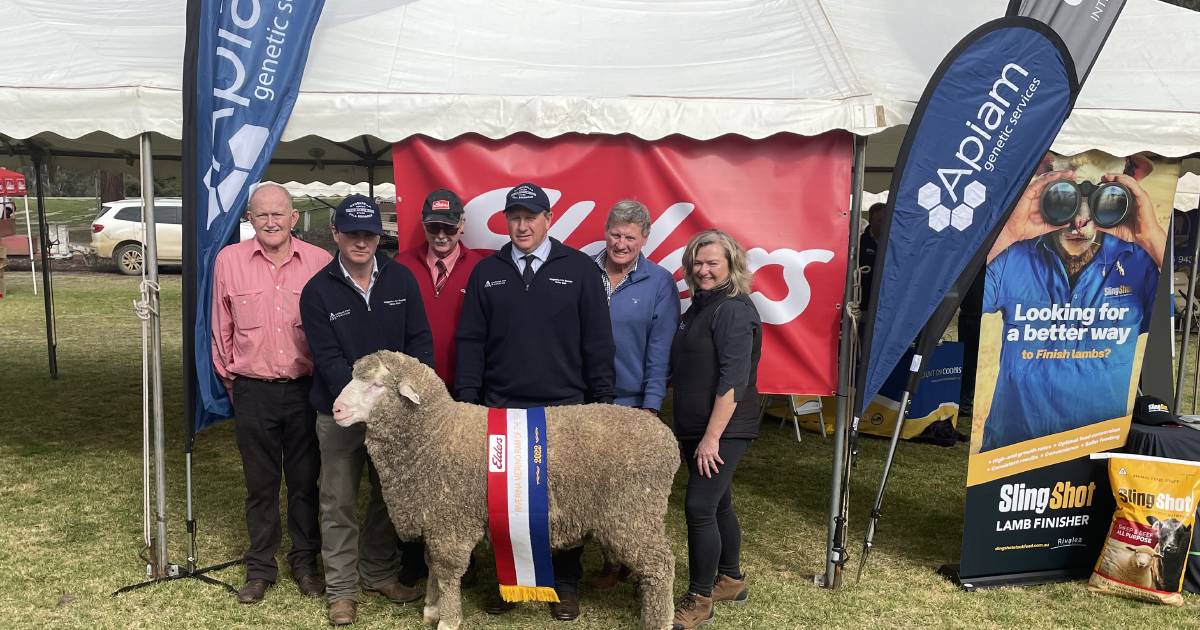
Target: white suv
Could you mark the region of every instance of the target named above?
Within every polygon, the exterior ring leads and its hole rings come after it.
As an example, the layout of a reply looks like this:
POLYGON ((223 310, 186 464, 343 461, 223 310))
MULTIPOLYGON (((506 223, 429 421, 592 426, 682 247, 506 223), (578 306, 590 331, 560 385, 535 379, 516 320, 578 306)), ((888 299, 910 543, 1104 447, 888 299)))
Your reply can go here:
MULTIPOLYGON (((103 204, 92 226, 92 245, 99 257, 112 259, 121 273, 128 275, 139 275, 142 271, 144 247, 142 240, 142 199, 127 199, 103 204)), ((182 204, 180 198, 160 198, 155 200, 155 216, 158 260, 160 264, 182 264, 182 204)), ((251 225, 243 220, 240 224, 240 240, 252 239, 255 233, 251 225)))

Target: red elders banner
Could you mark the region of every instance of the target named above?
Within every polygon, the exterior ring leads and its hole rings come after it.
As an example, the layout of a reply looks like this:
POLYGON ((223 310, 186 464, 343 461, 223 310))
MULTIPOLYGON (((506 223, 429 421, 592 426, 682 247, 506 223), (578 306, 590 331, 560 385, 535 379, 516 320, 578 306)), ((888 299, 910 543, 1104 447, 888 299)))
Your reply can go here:
POLYGON ((497 141, 470 134, 447 142, 416 136, 393 146, 400 248, 412 247, 422 241, 419 217, 424 195, 440 186, 452 189, 464 200, 467 218, 463 242, 473 249, 496 250, 509 240, 502 211, 505 193, 516 184, 529 180, 544 187, 554 213, 550 235, 591 255, 601 250, 607 209, 625 197, 642 201, 651 211, 652 231, 642 253, 676 275, 685 309, 687 292, 681 273, 682 251, 691 235, 713 226, 728 232, 745 247, 754 277, 752 298, 764 323, 763 353, 758 372, 758 387, 764 393, 830 394, 836 390, 838 330, 845 272, 852 149, 851 135, 833 131, 815 138, 782 134, 758 141, 730 135, 705 142, 676 136, 650 142, 627 136, 568 135, 546 140, 523 133, 497 141))

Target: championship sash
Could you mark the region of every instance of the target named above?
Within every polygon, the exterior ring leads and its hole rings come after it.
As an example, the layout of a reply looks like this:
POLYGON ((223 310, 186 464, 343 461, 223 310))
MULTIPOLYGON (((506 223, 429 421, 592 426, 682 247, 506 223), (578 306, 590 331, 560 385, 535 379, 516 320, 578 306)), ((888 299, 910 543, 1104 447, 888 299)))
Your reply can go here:
POLYGON ((487 472, 489 526, 495 557, 497 578, 502 598, 506 601, 559 601, 554 586, 549 530, 546 425, 544 408, 522 409, 493 409, 488 409, 487 472))

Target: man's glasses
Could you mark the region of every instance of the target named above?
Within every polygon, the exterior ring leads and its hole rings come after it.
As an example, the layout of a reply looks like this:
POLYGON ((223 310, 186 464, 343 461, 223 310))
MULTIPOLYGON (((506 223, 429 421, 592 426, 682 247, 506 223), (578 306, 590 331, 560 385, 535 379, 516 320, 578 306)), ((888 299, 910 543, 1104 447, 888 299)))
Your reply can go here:
POLYGON ((459 231, 459 225, 448 225, 437 223, 427 223, 423 225, 425 230, 428 234, 434 235, 441 234, 448 236, 456 235, 459 231))
POLYGON ((268 223, 270 221, 277 223, 281 223, 288 218, 290 213, 283 213, 273 212, 271 213, 263 213, 259 214, 253 213, 250 214, 250 220, 255 223, 262 224, 268 223))

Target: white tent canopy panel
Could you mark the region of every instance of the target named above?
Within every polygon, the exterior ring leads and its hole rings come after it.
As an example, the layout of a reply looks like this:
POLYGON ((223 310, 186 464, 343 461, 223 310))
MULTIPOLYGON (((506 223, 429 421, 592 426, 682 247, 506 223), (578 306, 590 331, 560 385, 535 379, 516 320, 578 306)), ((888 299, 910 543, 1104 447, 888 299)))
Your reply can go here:
MULTIPOLYGON (((628 133, 650 140, 677 133, 702 140, 732 133, 756 139, 783 132, 811 135, 838 128, 870 136, 868 166, 891 167, 906 124, 930 75, 949 49, 971 29, 1004 13, 1005 0, 957 0, 953 3, 910 0, 716 0, 707 2, 512 0, 362 0, 325 3, 296 106, 267 178, 285 181, 365 181, 364 159, 336 141, 361 152, 364 138, 374 152, 415 133, 448 140, 468 132, 498 138, 521 132, 551 137, 567 133, 628 133)), ((0 112, 0 134, 16 140, 31 139, 72 162, 119 151, 135 159, 138 134, 155 132, 156 173, 170 174, 179 154, 185 3, 65 3, 48 0, 0 0, 6 16, 0 30, 0 112)), ((1053 148, 1066 154, 1097 148, 1119 156, 1147 149, 1169 157, 1200 152, 1200 14, 1154 0, 1130 0, 1053 148)), ((376 162, 375 182, 389 181, 389 166, 376 162)), ((876 191, 886 186, 886 175, 875 174, 868 183, 876 191)))

